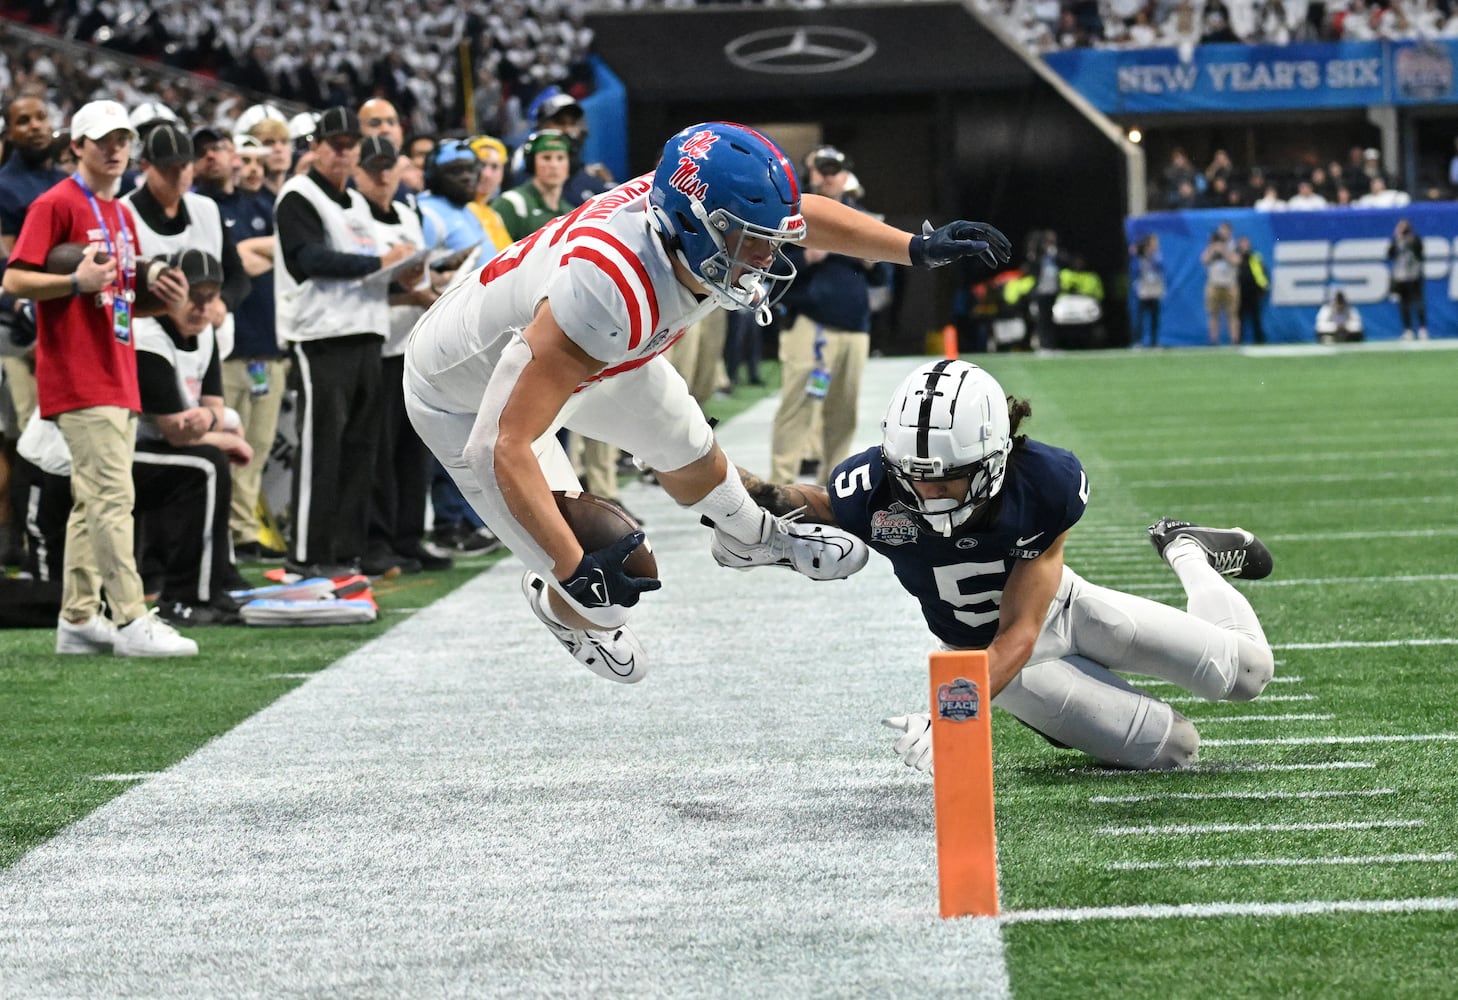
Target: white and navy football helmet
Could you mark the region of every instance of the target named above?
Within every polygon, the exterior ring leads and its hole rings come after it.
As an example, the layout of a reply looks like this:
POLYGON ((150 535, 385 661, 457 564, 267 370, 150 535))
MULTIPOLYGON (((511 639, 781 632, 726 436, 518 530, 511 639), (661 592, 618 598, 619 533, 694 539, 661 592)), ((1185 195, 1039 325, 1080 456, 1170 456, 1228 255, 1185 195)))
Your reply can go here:
POLYGON ((703 283, 715 300, 727 310, 755 310, 763 324, 769 321, 769 307, 783 295, 797 272, 780 247, 803 239, 807 228, 800 212, 800 192, 793 165, 772 141, 748 127, 726 122, 712 122, 687 127, 667 141, 650 193, 651 218, 672 253, 703 283), (745 247, 746 239, 770 241, 769 262, 756 265, 755 256, 763 260, 763 246, 745 247))
POLYGON ((943 360, 922 365, 904 380, 895 392, 883 422, 882 458, 896 497, 925 529, 948 537, 1001 490, 1012 443, 1007 398, 998 382, 981 367, 958 360, 943 360), (968 484, 964 496, 927 499, 916 492, 914 482, 942 482, 967 478, 968 484))

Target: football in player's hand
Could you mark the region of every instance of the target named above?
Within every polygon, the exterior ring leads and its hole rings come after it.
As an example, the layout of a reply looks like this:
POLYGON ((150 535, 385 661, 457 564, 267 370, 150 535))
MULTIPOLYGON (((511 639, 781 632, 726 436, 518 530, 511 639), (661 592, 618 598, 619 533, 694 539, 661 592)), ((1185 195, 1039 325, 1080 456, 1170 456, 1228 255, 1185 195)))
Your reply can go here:
POLYGON ((164 273, 172 269, 164 257, 139 260, 135 281, 135 290, 134 311, 140 316, 155 315, 166 311, 167 305, 152 290, 153 283, 164 273))
MULTIPOLYGON (((558 509, 585 552, 594 552, 610 546, 625 535, 641 529, 641 525, 616 504, 590 493, 575 491, 553 491, 558 509)), ((646 540, 625 559, 624 567, 630 576, 658 578, 657 566, 650 542, 646 540)))
MULTIPOLYGON (((65 242, 57 245, 50 250, 46 259, 45 272, 52 274, 71 274, 75 272, 89 244, 82 242, 65 242)), ((103 249, 99 249, 95 258, 98 263, 106 263, 111 256, 103 249)))

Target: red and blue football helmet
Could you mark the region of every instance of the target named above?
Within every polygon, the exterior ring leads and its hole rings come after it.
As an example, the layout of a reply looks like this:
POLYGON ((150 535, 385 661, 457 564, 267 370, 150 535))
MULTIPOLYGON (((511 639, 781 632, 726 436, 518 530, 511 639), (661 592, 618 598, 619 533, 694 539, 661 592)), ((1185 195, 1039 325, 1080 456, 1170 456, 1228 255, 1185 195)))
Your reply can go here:
POLYGON ((712 122, 687 127, 668 140, 653 180, 650 203, 652 221, 670 249, 725 309, 752 309, 767 323, 770 306, 784 294, 797 272, 782 250, 783 244, 803 240, 807 226, 800 212, 800 192, 793 165, 771 140, 746 126, 724 122, 712 122), (764 246, 745 247, 745 240, 769 241, 769 263, 755 264, 756 255, 763 261, 764 246))

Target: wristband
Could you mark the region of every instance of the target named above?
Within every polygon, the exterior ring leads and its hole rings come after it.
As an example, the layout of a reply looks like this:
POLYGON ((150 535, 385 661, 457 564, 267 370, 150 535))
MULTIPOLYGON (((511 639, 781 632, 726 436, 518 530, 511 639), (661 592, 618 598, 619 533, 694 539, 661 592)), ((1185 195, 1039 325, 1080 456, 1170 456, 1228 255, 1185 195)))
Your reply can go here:
POLYGON ((210 432, 216 429, 218 422, 217 411, 209 409, 211 417, 211 422, 208 431, 210 432))
POLYGON ((81 291, 77 274, 73 271, 70 276, 70 282, 72 295, 80 295, 81 291))

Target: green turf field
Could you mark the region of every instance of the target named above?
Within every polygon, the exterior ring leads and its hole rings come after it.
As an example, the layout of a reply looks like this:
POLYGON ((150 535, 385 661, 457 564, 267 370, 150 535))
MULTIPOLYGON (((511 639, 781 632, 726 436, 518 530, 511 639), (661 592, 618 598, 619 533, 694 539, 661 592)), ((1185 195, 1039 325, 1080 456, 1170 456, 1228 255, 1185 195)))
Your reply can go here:
MULTIPOLYGON (((1090 471, 1091 506, 1068 546, 1068 562, 1093 582, 1176 603, 1182 594, 1138 530, 1160 515, 1247 527, 1268 541, 1277 567, 1270 580, 1243 584, 1277 653, 1277 680, 1250 704, 1175 701, 1203 734, 1202 763, 1192 773, 1110 774, 997 715, 995 743, 1003 928, 1013 995, 1020 998, 1437 997, 1458 995, 1458 706, 1458 482, 1458 351, 1438 350, 1310 351, 1297 353, 1181 351, 979 358, 1012 393, 1032 399, 1031 435, 1075 450, 1090 471)), ((126 787, 124 776, 161 770, 289 690, 326 665, 466 579, 481 564, 381 591, 382 622, 367 629, 198 631, 205 655, 194 661, 146 663, 51 656, 52 632, 7 633, 0 661, 0 864, 5 864, 126 787)), ((802 782, 768 750, 727 770, 761 769, 769 786, 802 782)), ((843 958, 858 942, 822 939, 803 926, 806 953, 843 958)), ((865 751, 846 738, 827 751, 828 774, 865 751)), ((827 821, 867 829, 880 813, 826 810, 827 821)), ((896 766, 881 779, 909 803, 919 787, 896 766)), ((864 914, 871 956, 881 914, 864 914)), ((903 837, 925 837, 922 826, 907 822, 903 837)), ((1152 690, 1176 700, 1184 693, 1165 685, 1152 690)))
MULTIPOLYGON (((1035 436, 1070 446, 1088 466, 1093 496, 1088 515, 1069 541, 1068 562, 1093 581, 1175 603, 1181 594, 1127 526, 1167 515, 1240 524, 1268 540, 1277 570, 1268 581, 1243 584, 1277 652, 1277 681, 1254 703, 1178 703, 1199 726, 1205 745, 1199 774, 1109 776, 1050 753, 1003 715, 997 731, 998 829, 1004 907, 1010 910, 1419 899, 1458 896, 1458 513, 1458 396, 1453 387, 1458 354, 1389 352, 1280 356, 1172 352, 1092 359, 992 358, 986 362, 1008 391, 1033 397, 1035 436)), ((1017 997, 1452 997, 1458 914, 1347 914, 1284 919, 1251 915, 1108 920, 1079 915, 1006 927, 1011 984, 1017 997)))

